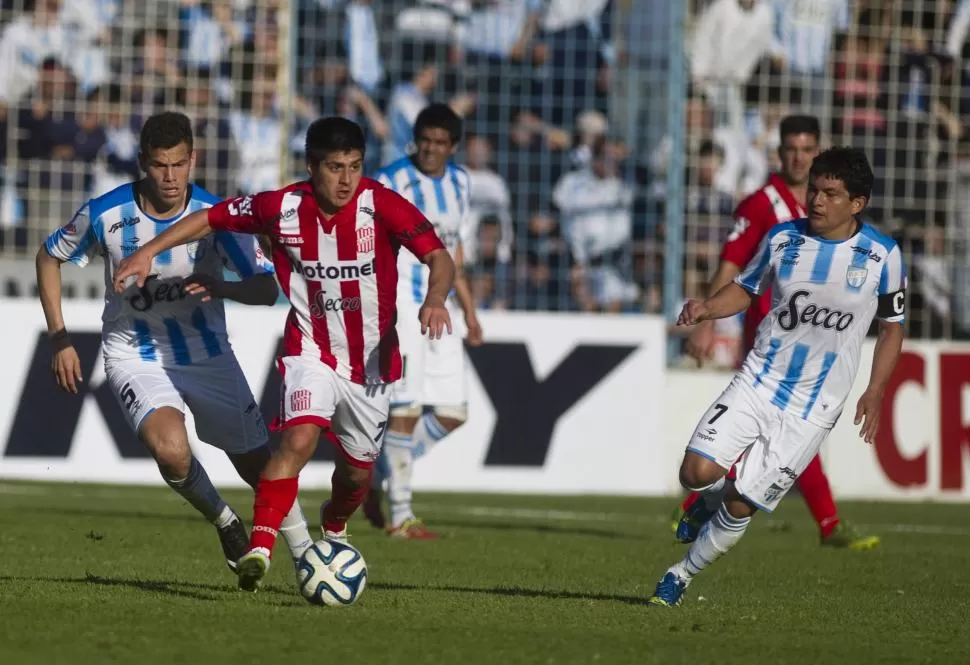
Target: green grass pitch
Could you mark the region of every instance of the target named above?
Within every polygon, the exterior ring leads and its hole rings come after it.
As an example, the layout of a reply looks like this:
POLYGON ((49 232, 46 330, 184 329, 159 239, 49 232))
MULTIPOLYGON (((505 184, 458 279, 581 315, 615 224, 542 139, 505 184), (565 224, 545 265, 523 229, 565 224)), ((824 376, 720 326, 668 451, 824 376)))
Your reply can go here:
MULTIPOLYGON (((683 547, 673 542, 669 524, 673 501, 655 499, 419 494, 417 512, 447 536, 439 542, 392 542, 358 518, 350 524, 351 538, 369 564, 369 586, 355 607, 338 609, 311 607, 298 595, 292 566, 282 545, 262 591, 254 595, 237 592, 212 529, 168 488, 133 488, 3 482, 0 491, 0 662, 12 664, 196 663, 233 665, 301 662, 334 665, 397 663, 471 664, 633 663, 637 664, 970 663, 970 506, 930 504, 842 503, 843 515, 883 536, 883 546, 870 552, 831 551, 818 546, 815 528, 798 497, 791 497, 774 516, 759 515, 737 548, 694 581, 683 606, 669 611, 644 604, 661 572, 682 555, 683 547)), ((236 490, 226 494, 240 514, 251 515, 251 494, 236 490)), ((309 517, 315 514, 323 493, 306 493, 300 498, 309 517)))

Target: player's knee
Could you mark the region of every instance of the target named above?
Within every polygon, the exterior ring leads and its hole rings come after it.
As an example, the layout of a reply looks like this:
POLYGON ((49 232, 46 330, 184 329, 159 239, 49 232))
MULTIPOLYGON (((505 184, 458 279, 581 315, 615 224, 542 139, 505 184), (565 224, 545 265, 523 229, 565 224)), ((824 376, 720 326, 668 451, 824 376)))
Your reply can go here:
POLYGON ((279 455, 287 460, 296 464, 301 468, 311 458, 315 451, 321 431, 319 426, 305 424, 296 426, 286 430, 280 445, 279 455))
POLYGON ((685 456, 680 469, 680 484, 689 491, 702 491, 717 481, 725 475, 725 470, 711 460, 689 452, 685 456))
POLYGON ((433 411, 435 418, 438 422, 446 431, 451 432, 455 430, 465 423, 467 419, 467 405, 458 405, 456 406, 449 406, 435 407, 433 411))
POLYGON ((189 472, 192 456, 182 414, 175 409, 164 407, 149 415, 139 427, 139 436, 155 460, 163 475, 167 478, 177 479, 186 477, 189 472))

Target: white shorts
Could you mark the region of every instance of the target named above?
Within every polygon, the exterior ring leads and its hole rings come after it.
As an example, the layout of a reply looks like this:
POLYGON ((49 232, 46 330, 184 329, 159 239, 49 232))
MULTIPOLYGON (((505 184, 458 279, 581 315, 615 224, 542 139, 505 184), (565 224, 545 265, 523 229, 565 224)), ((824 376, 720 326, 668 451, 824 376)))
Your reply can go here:
POLYGON ((461 313, 449 304, 454 333, 448 336, 447 331, 441 339, 432 340, 421 333, 417 307, 406 306, 399 310, 398 324, 403 370, 401 379, 393 385, 392 402, 394 406, 401 406, 417 404, 434 407, 463 405, 467 403, 466 358, 463 340, 463 328, 456 322, 461 313))
POLYGON ((283 430, 296 425, 309 423, 317 425, 331 433, 328 438, 343 452, 346 460, 355 466, 369 469, 378 458, 381 450, 389 412, 391 388, 390 384, 360 385, 340 377, 335 371, 319 360, 300 356, 287 356, 279 359, 278 364, 282 379, 280 416, 273 424, 273 430, 283 430))
POLYGON ((137 433, 144 419, 157 408, 170 407, 184 413, 187 407, 192 413, 199 439, 232 454, 241 454, 268 444, 268 431, 247 381, 234 355, 228 353, 190 365, 172 367, 135 358, 131 359, 105 360, 105 371, 107 380, 133 430, 137 433))
POLYGON ((822 443, 831 430, 804 420, 796 414, 783 411, 752 386, 749 379, 737 376, 705 414, 693 434, 687 449, 713 461, 728 470, 737 462, 737 478, 735 486, 739 494, 761 510, 771 513, 818 452, 822 443))

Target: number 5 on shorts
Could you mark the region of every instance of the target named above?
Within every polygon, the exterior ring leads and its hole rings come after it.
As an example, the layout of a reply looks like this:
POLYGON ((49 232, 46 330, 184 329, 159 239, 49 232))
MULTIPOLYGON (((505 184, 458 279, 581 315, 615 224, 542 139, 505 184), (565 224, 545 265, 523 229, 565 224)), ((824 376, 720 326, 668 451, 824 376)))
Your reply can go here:
POLYGON ((719 403, 714 405, 714 410, 718 412, 709 420, 707 424, 712 424, 725 414, 728 409, 729 408, 725 405, 719 403))

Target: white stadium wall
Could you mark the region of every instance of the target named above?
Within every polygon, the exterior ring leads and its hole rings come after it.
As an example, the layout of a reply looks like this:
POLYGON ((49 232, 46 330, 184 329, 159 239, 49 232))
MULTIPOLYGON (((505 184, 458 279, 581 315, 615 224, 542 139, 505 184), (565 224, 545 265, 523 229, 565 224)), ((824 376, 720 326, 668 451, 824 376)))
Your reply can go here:
MULTIPOLYGON (((677 461, 665 460, 661 424, 665 326, 661 318, 485 313, 481 319, 490 343, 470 353, 470 417, 467 424, 416 466, 415 483, 418 489, 513 492, 658 494, 672 490, 666 470, 677 461)), ((0 390, 0 477, 45 480, 160 484, 157 470, 128 429, 105 381, 99 347, 100 307, 95 303, 66 303, 64 313, 80 356, 85 378, 83 394, 74 397, 59 392, 51 380, 44 319, 39 305, 31 301, 0 301, 0 337, 7 368, 0 390)), ((231 341, 263 413, 270 421, 279 403, 279 381, 274 362, 286 312, 285 308, 228 307, 231 341)), ((193 440, 194 448, 217 485, 241 485, 222 452, 193 440)), ((319 461, 312 462, 300 477, 303 487, 329 487, 333 452, 324 441, 318 448, 319 461)))
MULTIPOLYGON (((416 489, 497 492, 669 495, 679 491, 675 469, 697 418, 726 385, 730 374, 664 369, 665 324, 659 317, 492 313, 482 315, 489 344, 470 352, 469 422, 415 467, 416 489)), ((49 356, 41 307, 29 301, 0 301, 0 341, 6 361, 4 382, 0 382, 0 477, 43 480, 160 484, 157 471, 125 424, 104 379, 99 348, 100 307, 92 303, 66 303, 65 310, 86 376, 83 393, 76 398, 57 392, 49 373, 49 356)), ((912 500, 970 500, 970 345, 908 342, 885 399, 883 427, 874 446, 862 443, 852 422, 855 402, 868 378, 871 342, 863 350, 864 363, 848 408, 823 449, 823 460, 837 497, 912 500)), ((278 403, 278 377, 273 366, 285 309, 229 307, 230 332, 236 352, 266 418, 271 419, 278 403)), ((241 485, 231 466, 219 451, 193 440, 198 455, 219 485, 241 485)), ((332 451, 325 441, 300 480, 304 487, 327 487, 332 469, 332 451)))

